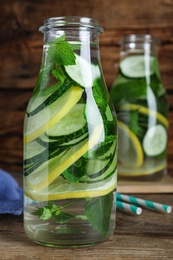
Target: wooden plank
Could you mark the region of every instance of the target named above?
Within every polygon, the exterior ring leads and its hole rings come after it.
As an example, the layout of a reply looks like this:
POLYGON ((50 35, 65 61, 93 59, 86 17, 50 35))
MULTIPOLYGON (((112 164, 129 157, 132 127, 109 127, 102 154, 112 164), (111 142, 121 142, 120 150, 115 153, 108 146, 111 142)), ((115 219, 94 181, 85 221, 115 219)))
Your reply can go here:
MULTIPOLYGON (((165 260, 172 259, 173 254, 172 239, 173 235, 172 214, 159 214, 155 212, 144 209, 140 216, 136 216, 124 213, 117 210, 116 217, 116 227, 115 232, 109 240, 103 243, 97 244, 96 246, 76 249, 73 248, 61 249, 43 246, 36 244, 29 239, 24 232, 23 223, 23 216, 16 216, 5 214, 0 214, 0 244, 1 260, 19 260, 46 259, 53 260, 58 259, 65 260, 69 259, 74 260, 78 259, 83 260, 128 260, 143 260, 141 259, 158 260, 160 259, 165 260), (9 249, 7 249, 7 244, 9 249)), ((167 204, 173 206, 173 198, 172 194, 138 194, 137 196, 143 199, 155 201, 155 202, 167 204)))
POLYGON ((100 43, 102 47, 102 45, 111 46, 119 46, 119 42, 123 35, 136 34, 150 34, 159 39, 162 45, 172 44, 173 42, 173 33, 172 35, 173 29, 173 24, 166 28, 160 28, 155 27, 153 28, 149 26, 148 25, 147 20, 146 22, 147 26, 145 26, 142 28, 129 28, 125 27, 121 28, 122 27, 116 28, 104 28, 103 27, 104 31, 100 36, 100 43))
POLYGON ((22 43, 11 45, 11 47, 8 45, 3 46, 0 51, 0 55, 2 63, 0 64, 1 76, 0 74, 1 85, 1 89, 14 88, 18 89, 19 88, 26 89, 28 88, 33 89, 35 85, 38 75, 41 62, 42 50, 41 42, 39 49, 35 48, 32 47, 34 46, 27 46, 27 48, 23 48, 24 43, 22 41, 22 43))
POLYGON ((1 111, 0 112, 0 134, 3 135, 18 134, 19 136, 22 131, 23 124, 24 118, 24 111, 8 111, 8 109, 5 113, 1 111))
MULTIPOLYGON (((32 94, 32 89, 28 90, 23 90, 21 89, 17 90, 14 88, 5 88, 0 90, 0 111, 5 111, 4 114, 8 111, 14 112, 15 111, 21 111, 25 112, 27 105, 32 94)), ((2 112, 1 116, 4 117, 3 113, 2 112)), ((23 114, 21 115, 24 116, 23 114)))
POLYGON ((112 85, 116 72, 115 68, 119 60, 119 51, 118 42, 123 34, 136 33, 150 33, 161 39, 162 43, 159 57, 162 77, 166 88, 172 89, 173 46, 173 24, 172 20, 173 6, 172 1, 164 0, 143 1, 139 6, 139 0, 126 1, 126 0, 114 2, 113 0, 106 1, 93 0, 95 1, 84 1, 76 0, 75 3, 71 0, 65 1, 57 1, 56 3, 52 0, 48 2, 44 1, 37 1, 33 3, 28 1, 17 0, 12 2, 9 0, 2 2, 1 9, 2 11, 0 20, 2 25, 0 29, 1 37, 1 46, 0 53, 1 61, 0 68, 1 72, 0 79, 2 88, 12 87, 19 88, 33 88, 37 77, 40 65, 41 59, 43 36, 38 31, 39 27, 48 16, 69 15, 69 9, 71 15, 92 16, 99 20, 100 24, 104 27, 105 31, 100 37, 102 63, 103 69, 108 87, 112 85), (51 7, 56 6, 60 7, 55 9, 51 7), (34 24, 30 22, 34 20, 34 24), (10 27, 10 30, 5 29, 10 27))
POLYGON ((55 0, 43 1, 32 1, 14 0, 16 1, 6 0, 1 3, 1 20, 1 30, 3 30, 3 39, 5 42, 7 35, 18 37, 22 32, 24 38, 28 35, 32 35, 33 31, 36 31, 40 25, 42 25, 44 19, 48 18, 48 17, 72 15, 87 16, 92 17, 99 20, 101 25, 107 28, 130 28, 157 27, 162 28, 169 27, 172 23, 173 4, 171 0, 148 0, 144 1, 134 0, 128 1, 124 0, 118 1, 111 0, 107 1, 101 0, 90 0, 86 1, 76 0, 68 0, 64 1, 60 0, 54 1, 55 0), (6 18, 6 25, 2 23, 4 15, 6 18), (6 26, 12 30, 5 30, 6 26), (30 22, 34 20, 34 24, 30 22))

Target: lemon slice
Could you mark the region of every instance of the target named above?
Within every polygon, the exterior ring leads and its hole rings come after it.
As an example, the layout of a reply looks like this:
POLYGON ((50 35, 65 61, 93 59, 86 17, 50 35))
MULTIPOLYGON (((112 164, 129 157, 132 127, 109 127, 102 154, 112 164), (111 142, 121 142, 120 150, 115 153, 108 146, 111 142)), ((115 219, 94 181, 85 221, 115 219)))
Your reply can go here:
POLYGON ((132 169, 121 166, 118 172, 118 175, 121 176, 126 176, 130 177, 148 175, 156 173, 160 171, 161 171, 166 168, 167 162, 166 164, 166 160, 156 161, 154 159, 152 160, 147 160, 143 163, 142 167, 136 169, 132 169))
POLYGON ((137 110, 141 113, 147 115, 152 116, 158 119, 160 122, 161 123, 167 128, 168 128, 169 124, 168 120, 163 115, 156 111, 151 109, 146 108, 146 107, 135 104, 125 104, 120 106, 117 108, 121 111, 137 110))
POLYGON ((74 148, 69 149, 65 155, 60 158, 54 158, 50 161, 49 165, 40 171, 36 171, 25 178, 25 184, 27 184, 30 188, 35 190, 39 193, 40 190, 44 189, 48 186, 64 171, 82 156, 89 150, 93 148, 94 146, 98 144, 102 135, 103 129, 103 125, 101 124, 102 125, 97 125, 94 129, 89 139, 89 140, 83 142, 79 144, 74 148))
POLYGON ((57 178, 56 182, 39 192, 35 190, 30 190, 30 187, 29 190, 26 184, 25 188, 25 195, 34 200, 44 201, 45 200, 55 200, 68 199, 77 198, 96 197, 105 195, 114 190, 115 190, 117 183, 116 177, 116 173, 109 178, 100 182, 92 183, 76 183, 70 184, 64 179, 60 176, 57 178))
POLYGON ((24 142, 25 144, 30 142, 35 139, 43 133, 49 128, 66 115, 80 99, 83 92, 83 91, 80 87, 74 86, 73 86, 64 93, 63 95, 50 105, 46 107, 36 114, 32 116, 29 117, 28 118, 26 114, 26 118, 24 128, 25 135, 24 136, 24 142))
POLYGON ((118 122, 118 158, 120 162, 121 163, 129 167, 137 168, 141 166, 143 162, 143 153, 141 145, 138 139, 134 133, 123 123, 119 121, 118 122))

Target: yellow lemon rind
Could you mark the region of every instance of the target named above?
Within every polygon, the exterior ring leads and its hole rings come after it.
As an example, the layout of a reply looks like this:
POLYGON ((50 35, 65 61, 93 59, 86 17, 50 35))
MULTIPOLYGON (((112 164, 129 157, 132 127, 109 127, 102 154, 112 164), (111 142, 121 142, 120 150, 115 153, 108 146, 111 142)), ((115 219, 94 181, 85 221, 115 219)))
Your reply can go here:
POLYGON ((143 151, 140 143, 138 139, 134 133, 123 123, 118 120, 117 123, 118 121, 118 127, 122 129, 123 129, 124 133, 125 131, 128 137, 129 135, 129 139, 130 138, 132 143, 134 144, 134 148, 136 149, 136 154, 138 154, 138 158, 136 163, 135 163, 133 167, 136 168, 140 167, 142 165, 143 161, 143 151))
MULTIPOLYGON (((26 176, 26 180, 31 189, 34 189, 38 191, 43 189, 47 187, 49 185, 64 171, 76 161, 90 149, 92 148, 98 143, 103 130, 103 125, 101 124, 99 125, 97 125, 94 129, 89 140, 79 149, 72 155, 69 158, 65 159, 63 163, 59 165, 54 169, 41 181, 37 184, 35 186, 34 182, 33 184, 28 181, 26 176)), ((29 179, 29 176, 28 177, 29 179)))
POLYGON ((143 171, 141 166, 141 171, 139 167, 139 169, 135 169, 134 171, 134 169, 127 171, 123 171, 123 168, 119 167, 118 174, 120 176, 124 176, 124 177, 128 176, 132 177, 146 175, 150 175, 155 173, 161 171, 166 168, 167 164, 164 160, 164 162, 162 162, 154 168, 151 167, 151 168, 144 170, 143 171))
MULTIPOLYGON (((84 198, 95 197, 107 195, 109 193, 115 190, 117 185, 117 180, 116 173, 114 173, 111 177, 109 183, 106 179, 106 184, 105 182, 104 184, 105 180, 100 182, 98 188, 97 186, 93 188, 87 188, 91 185, 86 184, 86 188, 85 190, 80 190, 75 189, 72 191, 66 190, 63 192, 49 193, 49 190, 47 193, 45 192, 28 191, 27 187, 26 185, 25 194, 26 196, 33 200, 43 201, 50 200, 61 200, 65 199, 84 198)), ((74 185, 81 185, 80 184, 80 183, 74 185)), ((67 184, 69 185, 73 185, 74 184, 67 184)), ((93 187, 93 182, 92 185, 93 187)))
MULTIPOLYGON (((49 128, 51 127, 68 113, 79 100, 80 99, 83 92, 83 89, 79 88, 81 87, 74 86, 67 90, 69 96, 68 100, 64 103, 64 106, 62 106, 59 112, 51 118, 47 118, 49 119, 41 126, 34 130, 30 133, 25 135, 24 138, 24 144, 26 144, 32 141, 38 137, 43 133, 49 128)), ((66 95, 67 93, 66 93, 62 95, 66 95)), ((34 117, 33 115, 33 119, 34 121, 34 117)), ((43 112, 42 110, 41 112, 43 112)))
POLYGON ((118 108, 121 110, 134 110, 138 109, 139 112, 146 115, 150 115, 157 118, 167 129, 169 127, 169 123, 167 119, 163 115, 156 111, 151 109, 149 109, 143 106, 135 104, 123 104, 125 105, 120 105, 118 108))

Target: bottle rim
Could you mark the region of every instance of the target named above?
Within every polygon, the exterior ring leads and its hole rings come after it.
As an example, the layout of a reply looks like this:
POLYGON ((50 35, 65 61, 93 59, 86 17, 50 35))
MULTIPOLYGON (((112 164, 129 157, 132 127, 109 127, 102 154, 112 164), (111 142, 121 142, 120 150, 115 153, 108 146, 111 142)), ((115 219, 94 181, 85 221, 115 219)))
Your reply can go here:
POLYGON ((119 43, 121 45, 131 43, 137 43, 141 44, 143 43, 158 44, 158 45, 160 44, 160 40, 154 36, 150 34, 131 34, 129 35, 124 35, 121 39, 119 43))
POLYGON ((53 17, 49 18, 44 21, 44 25, 39 28, 39 31, 43 33, 44 33, 51 30, 64 29, 69 29, 76 30, 74 29, 87 30, 94 30, 99 34, 103 32, 103 28, 99 26, 98 21, 95 19, 87 17, 75 16, 63 16, 59 17, 53 17))

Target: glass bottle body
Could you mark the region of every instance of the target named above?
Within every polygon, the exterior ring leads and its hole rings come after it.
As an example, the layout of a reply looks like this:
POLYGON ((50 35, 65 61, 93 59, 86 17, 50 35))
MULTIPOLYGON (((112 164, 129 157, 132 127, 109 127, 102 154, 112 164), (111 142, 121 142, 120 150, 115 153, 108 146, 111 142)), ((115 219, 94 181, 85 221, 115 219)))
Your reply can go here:
POLYGON ((45 42, 43 50, 43 58, 41 68, 35 89, 27 107, 24 126, 24 180, 25 200, 24 225, 26 234, 34 241, 44 245, 60 247, 76 247, 89 246, 104 241, 112 235, 115 227, 115 212, 114 193, 116 189, 117 146, 116 123, 115 114, 109 100, 109 95, 103 77, 99 56, 98 33, 101 28, 88 18, 70 17, 63 18, 50 18, 42 29, 45 34, 45 42))
POLYGON ((119 134, 119 154, 118 161, 119 167, 118 176, 120 179, 143 180, 151 181, 160 180, 166 173, 166 165, 167 135, 168 129, 166 91, 161 80, 157 56, 158 40, 149 35, 131 35, 129 36, 124 36, 121 42, 121 57, 119 65, 119 71, 111 90, 111 96, 117 113, 119 134))

